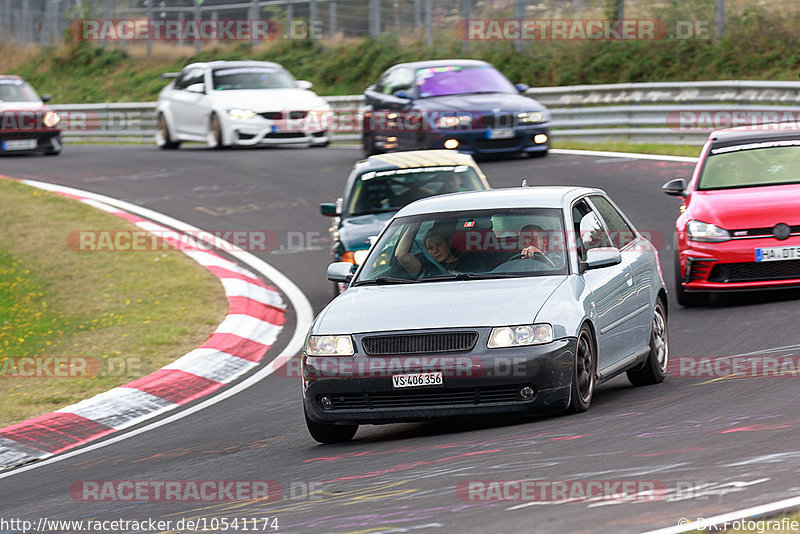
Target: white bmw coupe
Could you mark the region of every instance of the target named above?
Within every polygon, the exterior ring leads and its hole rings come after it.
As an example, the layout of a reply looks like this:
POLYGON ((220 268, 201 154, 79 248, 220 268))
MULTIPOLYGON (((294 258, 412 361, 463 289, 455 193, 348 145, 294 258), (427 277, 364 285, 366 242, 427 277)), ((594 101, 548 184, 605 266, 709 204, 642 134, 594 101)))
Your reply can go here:
POLYGON ((224 148, 232 146, 285 145, 327 146, 331 142, 324 117, 330 112, 330 105, 310 89, 311 82, 296 79, 278 63, 255 61, 215 61, 189 64, 179 73, 162 74, 163 78, 175 78, 160 92, 156 111, 157 127, 155 138, 157 146, 163 149, 176 149, 185 141, 205 142, 209 148, 224 148))

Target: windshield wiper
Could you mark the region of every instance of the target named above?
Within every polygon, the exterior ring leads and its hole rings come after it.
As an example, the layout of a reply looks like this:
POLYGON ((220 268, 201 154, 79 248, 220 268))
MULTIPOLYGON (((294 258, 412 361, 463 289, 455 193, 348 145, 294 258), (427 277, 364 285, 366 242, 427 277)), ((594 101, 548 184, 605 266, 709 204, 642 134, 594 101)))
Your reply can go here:
POLYGON ((415 283, 417 280, 409 279, 391 277, 381 276, 374 279, 360 280, 351 285, 353 286, 368 285, 381 285, 398 284, 415 283))
POLYGON ((515 278, 528 276, 532 273, 454 273, 456 274, 429 277, 418 280, 421 282, 436 281, 459 280, 478 280, 485 279, 508 278, 515 278))

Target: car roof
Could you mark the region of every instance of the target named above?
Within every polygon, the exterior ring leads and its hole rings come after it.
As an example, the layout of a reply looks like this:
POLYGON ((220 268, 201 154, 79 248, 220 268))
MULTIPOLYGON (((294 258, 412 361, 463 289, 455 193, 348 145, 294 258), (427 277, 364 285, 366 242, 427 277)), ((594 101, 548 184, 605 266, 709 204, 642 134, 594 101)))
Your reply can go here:
POLYGON ((421 167, 460 165, 467 165, 476 168, 477 166, 471 156, 450 150, 418 150, 416 151, 406 151, 374 155, 356 163, 356 167, 359 172, 374 170, 380 170, 421 167))
POLYGON ((401 66, 416 69, 445 66, 460 66, 464 67, 487 66, 492 66, 488 63, 480 60, 462 59, 440 59, 438 60, 431 60, 412 62, 401 63, 394 66, 395 67, 399 67, 401 66))
POLYGON ((593 188, 566 186, 538 186, 534 187, 503 188, 484 191, 466 192, 439 195, 416 201, 403 208, 398 212, 397 217, 404 216, 453 211, 503 208, 552 208, 561 209, 563 205, 568 204, 574 199, 587 194, 604 194, 601 190, 593 188))
POLYGON ((6 79, 23 80, 23 78, 21 76, 17 75, 10 75, 0 74, 0 79, 6 79))
POLYGON ((275 62, 259 61, 237 61, 215 60, 217 61, 191 63, 182 68, 222 68, 245 67, 268 67, 286 70, 283 66, 275 62))
POLYGON ((772 123, 750 126, 743 126, 716 130, 709 135, 713 147, 737 145, 742 143, 759 142, 764 142, 776 140, 796 139, 800 139, 800 123, 796 122, 782 122, 778 123, 772 123))

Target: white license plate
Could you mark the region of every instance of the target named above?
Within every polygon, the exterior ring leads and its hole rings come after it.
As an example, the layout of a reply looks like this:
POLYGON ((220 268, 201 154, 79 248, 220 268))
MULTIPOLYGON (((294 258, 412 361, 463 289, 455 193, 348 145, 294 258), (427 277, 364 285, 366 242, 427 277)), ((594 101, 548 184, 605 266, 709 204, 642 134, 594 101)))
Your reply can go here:
POLYGON ((784 247, 779 247, 759 248, 755 248, 756 262, 795 260, 800 260, 800 246, 788 246, 784 247))
POLYGON ((18 150, 28 150, 37 148, 37 139, 26 139, 24 140, 7 140, 2 143, 2 149, 7 151, 18 150))
POLYGON ((513 138, 515 134, 514 129, 497 129, 495 130, 489 130, 487 133, 487 138, 492 139, 504 139, 513 138))
POLYGON ((426 386, 437 386, 443 384, 443 377, 442 372, 432 372, 428 373, 420 373, 396 375, 392 376, 393 387, 396 388, 421 387, 426 386))

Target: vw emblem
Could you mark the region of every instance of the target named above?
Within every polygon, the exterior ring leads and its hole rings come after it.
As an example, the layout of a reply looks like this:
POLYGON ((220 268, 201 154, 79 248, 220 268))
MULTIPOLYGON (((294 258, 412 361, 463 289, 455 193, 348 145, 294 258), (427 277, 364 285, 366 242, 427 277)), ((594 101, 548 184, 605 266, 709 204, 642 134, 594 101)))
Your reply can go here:
POLYGON ((783 223, 778 223, 773 229, 773 234, 776 239, 780 240, 784 240, 788 238, 791 234, 791 230, 789 226, 783 223))

